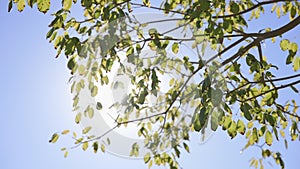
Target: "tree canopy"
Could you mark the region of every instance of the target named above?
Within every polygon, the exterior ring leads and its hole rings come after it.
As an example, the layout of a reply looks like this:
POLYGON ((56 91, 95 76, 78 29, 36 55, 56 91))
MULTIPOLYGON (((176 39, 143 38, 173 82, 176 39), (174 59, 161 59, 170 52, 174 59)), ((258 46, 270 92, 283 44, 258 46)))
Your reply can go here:
MULTIPOLYGON (((283 141, 288 148, 288 140, 299 141, 299 124, 300 116, 298 111, 300 74, 300 59, 296 40, 284 38, 286 34, 291 32, 297 34, 296 28, 300 22, 300 2, 293 0, 270 0, 265 1, 239 0, 221 1, 199 0, 166 0, 159 2, 147 0, 80 0, 62 0, 62 7, 55 12, 46 37, 54 46, 57 51, 56 57, 63 55, 69 60, 67 65, 71 73, 70 82, 73 95, 73 109, 76 114, 75 123, 83 125, 82 133, 71 132, 67 130, 53 134, 50 142, 55 143, 61 135, 71 135, 75 142, 75 146, 62 149, 67 157, 70 149, 81 146, 84 151, 90 147, 95 153, 100 149, 105 152, 115 137, 111 133, 116 130, 129 128, 132 123, 137 136, 143 138, 143 142, 133 142, 127 155, 138 157, 142 155, 146 164, 150 167, 154 165, 167 165, 171 168, 179 168, 178 160, 181 151, 190 151, 188 144, 191 134, 195 133, 205 137, 205 133, 219 129, 224 130, 232 140, 239 134, 245 138, 245 149, 251 146, 259 146, 262 154, 260 158, 251 160, 250 165, 263 168, 263 159, 273 158, 278 165, 284 168, 284 163, 280 152, 272 151, 272 146, 275 141, 283 141), (110 116, 113 126, 97 129, 90 125, 100 114, 110 109, 114 111, 110 116), (271 56, 265 55, 263 51, 272 48, 284 51, 285 55, 271 56), (267 22, 275 17, 277 23, 270 23, 268 27, 256 23, 262 18, 267 22), (108 97, 115 101, 111 106, 105 101, 108 97), (82 9, 80 15, 74 11, 74 7, 82 9), (105 90, 111 90, 111 97, 105 90), (142 16, 142 12, 148 12, 142 16)), ((26 5, 32 8, 36 6, 40 12, 47 13, 50 7, 50 0, 13 0, 9 0, 8 12, 15 8, 21 12, 26 5)))

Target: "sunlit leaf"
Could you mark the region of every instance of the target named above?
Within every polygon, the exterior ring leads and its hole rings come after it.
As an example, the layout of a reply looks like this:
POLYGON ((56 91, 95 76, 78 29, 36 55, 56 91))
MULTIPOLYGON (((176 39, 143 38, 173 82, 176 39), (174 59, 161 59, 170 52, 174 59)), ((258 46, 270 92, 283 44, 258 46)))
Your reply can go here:
POLYGON ((64 156, 64 158, 67 158, 68 156, 68 151, 65 151, 64 156))
POLYGON ((176 41, 174 44, 173 42, 172 49, 173 53, 177 54, 179 50, 179 45, 176 41))
POLYGON ((63 3, 63 9, 65 10, 69 10, 71 8, 72 4, 72 0, 63 0, 62 5, 63 3))
POLYGON ((284 40, 281 40, 280 45, 281 49, 284 51, 289 49, 290 47, 290 41, 286 39, 282 39, 284 40))
POLYGON ((88 147, 88 142, 86 141, 87 142, 83 142, 82 147, 83 150, 86 151, 88 147))
POLYGON ((54 143, 57 142, 57 141, 59 137, 60 136, 56 133, 54 134, 53 134, 51 139, 49 141, 50 143, 54 143))
POLYGON ((243 135, 245 133, 246 129, 245 125, 243 121, 239 119, 237 123, 237 131, 241 134, 243 135))
POLYGON ((22 12, 25 7, 25 0, 18 0, 17 4, 18 2, 17 6, 18 8, 18 12, 19 10, 21 13, 21 10, 22 12))
POLYGON ((64 135, 69 133, 71 131, 69 130, 65 130, 60 133, 64 135))
POLYGON ((81 131, 83 132, 81 133, 86 134, 93 128, 89 126, 85 128, 81 131))
POLYGON ((49 10, 50 6, 50 0, 37 0, 38 7, 39 11, 45 13, 49 10))
POLYGON ((144 157, 144 162, 147 163, 148 163, 151 158, 151 154, 149 152, 145 154, 144 157))
POLYGON ((265 135, 265 143, 270 146, 272 145, 273 139, 272 135, 270 131, 267 131, 265 135))

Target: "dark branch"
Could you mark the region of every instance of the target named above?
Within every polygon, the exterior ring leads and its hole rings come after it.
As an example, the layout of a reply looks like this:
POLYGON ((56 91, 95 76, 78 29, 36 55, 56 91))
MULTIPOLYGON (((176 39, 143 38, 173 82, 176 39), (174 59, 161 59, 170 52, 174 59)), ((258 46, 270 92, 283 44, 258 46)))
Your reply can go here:
POLYGON ((257 8, 264 5, 271 4, 278 2, 292 1, 290 0, 269 0, 271 1, 266 1, 260 2, 253 6, 243 11, 233 14, 226 15, 220 16, 214 16, 211 18, 221 18, 232 17, 244 14, 253 10, 256 8, 257 8))
POLYGON ((242 100, 242 102, 246 102, 256 98, 260 96, 262 96, 268 93, 276 90, 276 91, 281 89, 285 89, 284 88, 292 86, 297 84, 300 83, 300 80, 297 80, 297 81, 284 85, 282 85, 278 87, 273 88, 267 91, 261 93, 257 95, 244 100, 242 100))

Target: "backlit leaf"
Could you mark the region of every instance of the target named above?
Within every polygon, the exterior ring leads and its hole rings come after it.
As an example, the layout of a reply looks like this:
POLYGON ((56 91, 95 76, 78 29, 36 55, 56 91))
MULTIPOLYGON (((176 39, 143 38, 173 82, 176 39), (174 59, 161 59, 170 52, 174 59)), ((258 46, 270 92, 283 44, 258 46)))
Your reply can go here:
POLYGON ((18 0, 17 7, 18 7, 18 11, 21 11, 19 12, 23 11, 24 7, 25 9, 25 0, 18 0))
POLYGON ((72 4, 72 0, 63 0, 63 9, 65 10, 69 10, 71 8, 72 4))
POLYGON ((272 145, 273 139, 272 135, 270 131, 267 131, 265 135, 265 143, 270 146, 272 145))
POLYGON ((60 133, 64 135, 69 133, 71 131, 69 130, 65 130, 60 133))
POLYGON ((64 156, 65 159, 68 155, 68 151, 65 151, 64 156))
POLYGON ((87 150, 88 146, 88 142, 87 141, 82 144, 82 148, 85 152, 87 150))
POLYGON ((94 142, 93 145, 93 149, 94 153, 97 153, 98 149, 99 145, 98 147, 98 142, 94 142))
POLYGON ((290 44, 289 40, 285 39, 283 39, 282 41, 281 39, 280 46, 283 51, 290 49, 288 48, 290 48, 290 44))
POLYGON ((54 134, 53 134, 51 139, 49 141, 50 143, 54 143, 57 142, 57 141, 59 137, 60 136, 56 133, 54 134))
POLYGON ((39 11, 45 13, 49 10, 50 6, 50 0, 37 0, 38 8, 39 11))
POLYGON ((84 128, 82 132, 84 134, 86 134, 93 128, 89 126, 85 128, 84 128))
POLYGON ((243 121, 239 119, 237 123, 237 131, 241 134, 243 135, 245 133, 246 129, 245 125, 243 121))
POLYGON ((151 156, 149 152, 145 154, 144 159, 145 164, 148 163, 151 158, 151 156))
POLYGON ((173 53, 177 54, 179 50, 179 45, 176 41, 174 44, 173 42, 172 49, 173 53))

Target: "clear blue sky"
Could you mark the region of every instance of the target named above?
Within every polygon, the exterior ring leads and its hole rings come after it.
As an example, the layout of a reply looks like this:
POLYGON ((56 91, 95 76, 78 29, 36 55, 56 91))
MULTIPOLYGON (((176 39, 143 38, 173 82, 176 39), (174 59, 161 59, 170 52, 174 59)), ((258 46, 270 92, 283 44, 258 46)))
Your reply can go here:
MULTIPOLYGON (((49 44, 45 38, 51 18, 50 13, 55 10, 53 6, 51 12, 45 15, 34 10, 28 8, 22 13, 17 12, 15 7, 11 13, 7 13, 7 2, 4 0, 0 0, 0 19, 1 23, 0 30, 0 75, 1 79, 0 84, 0 91, 1 95, 0 100, 0 168, 5 169, 48 169, 52 168, 63 169, 69 168, 76 169, 87 168, 91 169, 110 168, 148 168, 143 164, 143 160, 134 160, 116 157, 112 155, 99 153, 95 154, 91 152, 83 152, 80 148, 70 152, 69 157, 65 159, 60 149, 63 145, 59 143, 54 145, 48 143, 49 138, 54 132, 66 129, 75 129, 78 127, 74 123, 74 115, 71 110, 72 98, 69 91, 70 86, 67 83, 69 76, 69 72, 66 67, 66 59, 62 57, 58 59, 54 58, 55 52, 51 44, 49 44)), ((249 159, 261 151, 253 146, 240 155, 240 151, 245 143, 244 137, 238 136, 235 140, 230 140, 226 133, 219 130, 205 143, 200 145, 196 143, 191 143, 191 154, 187 154, 183 153, 181 161, 182 165, 185 169, 207 168, 223 169, 242 168, 249 168, 249 159)), ((283 144, 275 145, 277 149, 281 150, 288 169, 299 168, 299 158, 300 142, 289 144, 289 149, 285 151, 283 144)), ((278 51, 270 49, 265 52, 271 55, 278 54, 278 51)), ((274 168, 270 166, 266 163, 265 168, 274 168)), ((295 37, 295 35, 290 35, 290 39, 295 37)))

